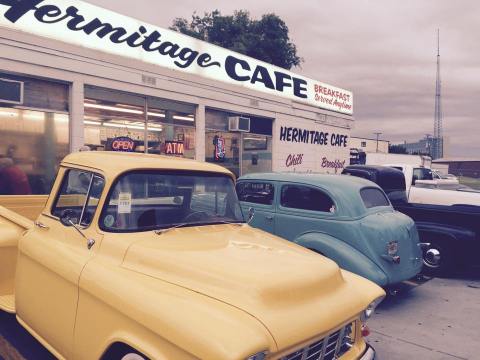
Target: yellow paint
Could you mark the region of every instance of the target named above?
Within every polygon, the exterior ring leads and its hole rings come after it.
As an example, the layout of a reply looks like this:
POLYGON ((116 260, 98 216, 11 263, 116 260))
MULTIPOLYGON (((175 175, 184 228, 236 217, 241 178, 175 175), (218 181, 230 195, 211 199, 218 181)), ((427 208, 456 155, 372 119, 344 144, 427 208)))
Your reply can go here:
MULTIPOLYGON (((385 294, 383 290, 369 281, 342 270, 332 261, 296 245, 246 225, 216 225, 175 229, 158 235, 153 232, 131 233, 104 233, 98 228, 99 209, 95 215, 91 226, 82 231, 97 242, 89 251, 84 240, 73 228, 64 227, 49 211, 56 196, 51 196, 37 219, 44 227, 32 226, 32 222, 0 207, 0 258, 7 261, 0 263, 0 296, 15 296, 16 313, 22 325, 59 358, 74 359, 97 359, 114 342, 126 343, 153 359, 243 359, 260 351, 269 350, 269 359, 279 358, 320 339, 353 321, 357 324, 355 345, 341 360, 358 359, 365 349, 365 341, 361 338, 359 315, 372 300, 385 294)), ((62 164, 52 192, 57 192, 66 168, 77 168, 98 172, 106 179, 105 188, 98 205, 101 210, 112 183, 121 173, 135 169, 170 169, 224 173, 234 177, 229 171, 216 165, 157 156, 85 152, 69 155, 62 164)))

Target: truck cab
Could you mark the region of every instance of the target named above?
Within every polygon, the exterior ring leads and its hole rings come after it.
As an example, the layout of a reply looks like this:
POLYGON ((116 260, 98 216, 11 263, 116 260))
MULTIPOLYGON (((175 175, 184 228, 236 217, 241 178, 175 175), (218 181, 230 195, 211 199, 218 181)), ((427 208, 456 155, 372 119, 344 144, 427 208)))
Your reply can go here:
POLYGON ((50 195, 34 221, 0 206, 0 310, 14 314, 21 325, 58 359, 291 359, 309 354, 323 354, 324 359, 373 359, 374 351, 364 340, 361 329, 366 319, 385 294, 383 290, 369 281, 340 268, 332 261, 245 224, 235 190, 233 174, 220 166, 188 160, 153 155, 100 152, 83 152, 69 155, 62 162, 50 195))

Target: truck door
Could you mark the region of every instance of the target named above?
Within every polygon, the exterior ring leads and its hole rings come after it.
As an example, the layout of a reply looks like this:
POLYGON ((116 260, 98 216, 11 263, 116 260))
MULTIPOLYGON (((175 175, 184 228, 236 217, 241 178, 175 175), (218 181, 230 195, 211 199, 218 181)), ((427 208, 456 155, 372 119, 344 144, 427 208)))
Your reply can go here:
POLYGON ((102 239, 93 220, 104 185, 104 179, 101 175, 85 170, 61 168, 50 197, 44 210, 35 223, 35 227, 19 241, 19 253, 15 283, 15 291, 17 314, 19 321, 40 338, 47 342, 54 349, 49 349, 57 356, 70 358, 73 344, 73 336, 78 296, 78 285, 81 272, 90 258, 94 255, 102 239), (60 218, 65 218, 67 209, 72 226, 66 226, 60 222, 60 218), (81 234, 98 243, 89 249, 87 241, 81 234))
POLYGON ((247 217, 250 208, 254 208, 255 212, 254 216, 250 224, 253 226, 269 232, 273 233, 275 222, 274 193, 275 195, 274 185, 272 182, 264 181, 245 180, 239 182, 236 187, 238 196, 241 204, 244 217, 247 217))

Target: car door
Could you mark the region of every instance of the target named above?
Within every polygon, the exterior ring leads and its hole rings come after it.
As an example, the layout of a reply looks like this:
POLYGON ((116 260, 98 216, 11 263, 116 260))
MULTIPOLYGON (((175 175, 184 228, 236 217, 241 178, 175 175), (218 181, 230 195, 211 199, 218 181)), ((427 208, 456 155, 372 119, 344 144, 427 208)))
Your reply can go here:
POLYGON ((104 185, 104 179, 101 175, 84 170, 61 168, 54 188, 59 190, 50 197, 44 210, 35 223, 35 227, 20 240, 15 287, 16 305, 18 320, 49 345, 49 349, 57 356, 70 358, 73 342, 73 335, 78 297, 78 284, 81 272, 90 258, 94 256, 99 244, 88 249, 87 240, 79 233, 81 232, 88 238, 100 243, 101 237, 92 222, 104 185), (65 210, 71 211, 70 219, 79 230, 72 226, 67 227, 59 221, 65 210))
POLYGON ((336 206, 331 197, 324 191, 316 187, 309 185, 294 183, 282 183, 277 185, 278 193, 278 197, 276 213, 275 234, 288 240, 294 241, 301 234, 311 231, 317 231, 328 232, 328 222, 335 218, 336 206))
POLYGON ((247 180, 238 182, 236 188, 238 197, 240 201, 244 217, 247 217, 251 207, 255 210, 254 216, 250 223, 253 226, 272 233, 274 232, 275 220, 275 208, 274 204, 275 196, 275 187, 273 182, 266 181, 247 180))

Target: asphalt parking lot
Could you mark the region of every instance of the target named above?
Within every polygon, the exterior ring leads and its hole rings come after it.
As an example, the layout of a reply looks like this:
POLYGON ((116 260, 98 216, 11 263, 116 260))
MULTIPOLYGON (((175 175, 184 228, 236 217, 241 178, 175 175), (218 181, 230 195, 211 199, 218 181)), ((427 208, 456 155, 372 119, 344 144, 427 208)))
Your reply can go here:
MULTIPOLYGON (((369 341, 377 350, 378 360, 454 360, 461 359, 476 360, 480 359, 480 274, 463 274, 450 279, 432 278, 421 278, 402 284, 396 295, 387 297, 376 311, 375 317, 369 321, 370 332, 369 341)), ((55 358, 18 325, 13 316, 0 312, 0 360, 49 360, 55 358)))

